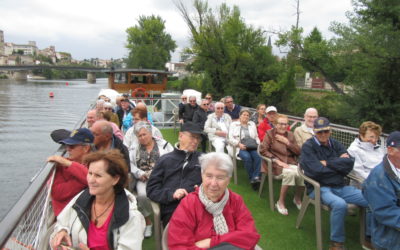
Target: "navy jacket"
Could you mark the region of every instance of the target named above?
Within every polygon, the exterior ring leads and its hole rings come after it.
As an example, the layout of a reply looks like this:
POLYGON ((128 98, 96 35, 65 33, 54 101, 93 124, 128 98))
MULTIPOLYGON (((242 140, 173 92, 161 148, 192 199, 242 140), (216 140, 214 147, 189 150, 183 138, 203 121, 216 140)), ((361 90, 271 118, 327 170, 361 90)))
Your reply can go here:
POLYGON ((191 121, 193 120, 193 116, 195 112, 196 111, 200 108, 199 107, 197 104, 197 102, 195 106, 193 106, 189 103, 187 103, 180 107, 179 112, 179 119, 183 119, 185 121, 183 122, 191 121))
POLYGON ((172 152, 164 155, 158 160, 151 174, 146 186, 147 196, 154 201, 160 203, 161 209, 161 216, 164 226, 168 223, 170 218, 180 201, 173 198, 173 195, 176 190, 183 187, 189 193, 194 191, 195 185, 200 185, 202 181, 201 176, 201 170, 198 158, 202 154, 199 152, 188 153, 176 148, 172 152), (187 163, 183 169, 183 166, 186 161, 187 163))
MULTIPOLYGON (((345 185, 344 177, 353 169, 354 162, 354 158, 340 158, 340 155, 347 152, 343 145, 339 142, 332 138, 329 139, 329 147, 318 143, 315 137, 312 137, 303 144, 301 154, 300 165, 304 171, 305 175, 319 182, 321 186, 340 187, 345 185), (325 160, 327 163, 326 167, 322 166, 321 160, 325 160)), ((312 192, 312 185, 306 183, 309 192, 312 192)))

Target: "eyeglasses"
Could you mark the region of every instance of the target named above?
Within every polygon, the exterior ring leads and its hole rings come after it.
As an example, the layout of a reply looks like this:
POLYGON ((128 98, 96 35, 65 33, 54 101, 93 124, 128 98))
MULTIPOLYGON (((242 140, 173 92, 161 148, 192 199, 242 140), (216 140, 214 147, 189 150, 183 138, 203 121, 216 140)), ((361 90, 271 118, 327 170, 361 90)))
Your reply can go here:
POLYGON ((188 101, 191 103, 195 103, 197 101, 193 100, 188 101))
POLYGON ((221 110, 225 108, 222 107, 218 107, 215 109, 221 110))
POLYGON ((207 100, 211 99, 211 97, 207 97, 204 99, 209 99, 207 100))
POLYGON ((183 98, 180 100, 187 100, 187 98, 183 98))
POLYGON ((113 109, 109 107, 107 107, 103 109, 107 110, 111 110, 113 109))
POLYGON ((233 103, 233 101, 225 101, 225 103, 233 103))
POLYGON ((226 175, 219 175, 215 176, 207 174, 206 173, 205 178, 206 180, 211 181, 215 179, 218 182, 222 181, 221 182, 226 180, 229 177, 226 175))
POLYGON ((282 126, 287 126, 289 124, 287 123, 277 123, 277 125, 282 126))

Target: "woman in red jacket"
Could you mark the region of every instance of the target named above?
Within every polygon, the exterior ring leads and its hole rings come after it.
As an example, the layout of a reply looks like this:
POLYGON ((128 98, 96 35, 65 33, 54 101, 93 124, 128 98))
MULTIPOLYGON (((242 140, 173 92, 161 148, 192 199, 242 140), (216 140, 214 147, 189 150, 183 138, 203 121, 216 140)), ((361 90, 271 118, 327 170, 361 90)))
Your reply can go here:
POLYGON ((233 169, 232 159, 226 154, 222 153, 213 152, 204 155, 199 158, 202 175, 202 184, 196 190, 185 197, 180 203, 173 215, 169 223, 168 236, 168 245, 169 249, 200 249, 213 247, 222 244, 228 244, 241 249, 254 249, 260 237, 255 227, 254 221, 249 210, 248 210, 241 197, 227 188, 231 178, 233 169))

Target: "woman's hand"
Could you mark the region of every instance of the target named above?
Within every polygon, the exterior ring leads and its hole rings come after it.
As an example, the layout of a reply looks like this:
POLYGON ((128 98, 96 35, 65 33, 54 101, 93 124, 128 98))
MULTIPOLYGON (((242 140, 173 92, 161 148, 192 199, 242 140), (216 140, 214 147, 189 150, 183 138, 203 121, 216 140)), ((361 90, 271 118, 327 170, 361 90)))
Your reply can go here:
POLYGON ((285 145, 289 145, 290 143, 288 139, 284 136, 280 135, 277 134, 275 137, 276 140, 285 144, 285 145))
POLYGON ((217 131, 214 133, 218 136, 226 138, 227 134, 227 132, 223 131, 217 131))
POLYGON ((246 146, 244 144, 240 143, 238 145, 241 151, 242 150, 246 150, 246 146))
POLYGON ((56 250, 60 247, 62 247, 62 249, 68 249, 62 246, 64 245, 67 246, 72 246, 71 238, 70 237, 67 232, 68 231, 62 230, 55 235, 55 236, 52 241, 52 248, 56 250))
POLYGON ((210 248, 211 238, 207 238, 196 242, 195 245, 200 248, 210 248))
POLYGON ((146 173, 144 173, 140 176, 139 180, 143 182, 146 182, 148 179, 148 177, 146 173))
POLYGON ((90 249, 86 244, 82 243, 79 244, 79 249, 82 250, 90 250, 90 249))
POLYGON ((288 168, 289 167, 287 163, 284 162, 279 160, 280 159, 276 159, 275 162, 277 165, 283 168, 288 168))
POLYGON ((61 156, 55 155, 53 156, 51 156, 47 158, 47 161, 50 162, 54 162, 60 165, 68 167, 71 166, 72 163, 73 162, 61 156))

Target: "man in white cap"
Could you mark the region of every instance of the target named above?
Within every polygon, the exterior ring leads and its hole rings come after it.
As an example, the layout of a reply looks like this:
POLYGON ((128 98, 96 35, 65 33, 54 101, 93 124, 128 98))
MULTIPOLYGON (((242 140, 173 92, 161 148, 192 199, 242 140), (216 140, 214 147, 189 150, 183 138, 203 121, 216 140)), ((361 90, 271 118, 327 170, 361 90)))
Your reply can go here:
POLYGON ((275 106, 268 106, 266 110, 266 116, 263 122, 259 124, 259 125, 257 129, 258 131, 258 135, 261 142, 263 141, 266 131, 270 130, 270 129, 274 128, 273 122, 274 122, 277 112, 277 110, 275 106))

